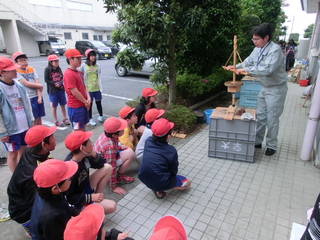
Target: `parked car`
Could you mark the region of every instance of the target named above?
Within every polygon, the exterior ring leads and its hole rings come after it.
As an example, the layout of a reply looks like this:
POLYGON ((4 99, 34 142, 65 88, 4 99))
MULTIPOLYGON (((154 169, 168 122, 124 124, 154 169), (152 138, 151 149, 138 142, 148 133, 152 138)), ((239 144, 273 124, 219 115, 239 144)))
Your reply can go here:
POLYGON ((81 54, 84 55, 86 50, 92 48, 90 49, 94 49, 97 53, 97 56, 99 60, 102 59, 110 59, 113 55, 111 50, 110 47, 105 46, 102 42, 98 41, 83 40, 81 41, 76 41, 75 48, 80 51, 81 54))
POLYGON ((58 54, 62 56, 64 53, 66 49, 65 42, 62 40, 58 38, 55 37, 51 37, 47 40, 49 41, 38 41, 38 43, 40 54, 46 54, 47 56, 51 54, 58 54))
POLYGON ((113 55, 114 56, 118 53, 120 49, 119 48, 116 44, 112 44, 111 41, 102 41, 102 43, 108 47, 110 47, 113 55))
MULTIPOLYGON (((141 71, 136 71, 132 69, 130 69, 124 66, 119 65, 117 61, 116 61, 115 65, 115 69, 119 77, 124 77, 129 73, 131 73, 145 75, 149 76, 153 74, 154 67, 153 69, 152 64, 156 63, 156 59, 154 58, 150 58, 146 60, 145 60, 142 68, 141 71)), ((126 50, 127 46, 123 46, 120 50, 119 52, 122 52, 125 48, 126 50)))

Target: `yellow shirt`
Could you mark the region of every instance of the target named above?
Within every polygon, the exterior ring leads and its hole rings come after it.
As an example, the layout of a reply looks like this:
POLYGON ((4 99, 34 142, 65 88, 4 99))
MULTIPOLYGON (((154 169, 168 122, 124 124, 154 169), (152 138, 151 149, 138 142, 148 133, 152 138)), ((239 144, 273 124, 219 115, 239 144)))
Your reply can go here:
POLYGON ((133 142, 132 143, 130 139, 130 135, 132 136, 134 132, 134 125, 130 126, 132 127, 127 126, 124 130, 124 134, 120 137, 119 136, 119 141, 120 141, 122 145, 129 147, 133 150, 135 150, 135 146, 137 145, 138 141, 137 137, 135 137, 133 142))

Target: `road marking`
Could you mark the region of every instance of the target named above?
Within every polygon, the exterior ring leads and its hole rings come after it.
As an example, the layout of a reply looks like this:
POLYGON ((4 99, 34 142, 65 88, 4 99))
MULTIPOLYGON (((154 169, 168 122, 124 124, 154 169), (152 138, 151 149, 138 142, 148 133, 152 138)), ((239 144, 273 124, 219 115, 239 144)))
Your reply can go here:
POLYGON ((136 82, 146 83, 150 85, 149 79, 146 79, 146 81, 141 80, 137 80, 126 77, 109 77, 108 75, 107 79, 113 79, 122 80, 136 82))
MULTIPOLYGON (((47 121, 42 119, 42 124, 47 126, 50 127, 55 126, 55 123, 53 123, 49 121, 47 121)), ((57 127, 58 130, 64 130, 68 129, 68 127, 57 127)))
POLYGON ((121 99, 130 101, 134 99, 130 98, 129 98, 118 96, 107 94, 102 93, 103 96, 117 98, 117 99, 121 99))

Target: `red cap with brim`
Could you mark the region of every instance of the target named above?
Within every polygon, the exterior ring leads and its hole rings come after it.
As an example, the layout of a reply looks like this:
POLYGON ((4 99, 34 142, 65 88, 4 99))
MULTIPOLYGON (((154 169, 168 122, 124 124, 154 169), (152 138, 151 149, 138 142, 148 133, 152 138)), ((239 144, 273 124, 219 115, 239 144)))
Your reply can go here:
POLYGON ((162 109, 150 108, 152 109, 150 109, 146 112, 145 117, 146 123, 151 123, 155 121, 155 120, 159 118, 163 115, 165 111, 162 109))
POLYGON ((84 209, 79 215, 70 219, 67 224, 64 233, 64 240, 96 240, 99 231, 103 223, 104 219, 104 210, 102 206, 97 204, 91 204, 84 208, 84 209))
POLYGON ((124 129, 127 127, 127 121, 123 119, 120 119, 115 117, 111 117, 107 119, 106 119, 104 123, 104 131, 108 133, 115 133, 124 129))
POLYGON ((68 150, 73 151, 80 148, 81 145, 91 137, 93 132, 91 131, 86 132, 81 131, 77 131, 70 133, 65 139, 65 145, 68 150))
POLYGON ((142 96, 144 97, 148 97, 156 95, 156 94, 159 92, 151 88, 144 88, 142 91, 142 96))
POLYGON ((78 169, 78 165, 76 162, 72 161, 67 161, 65 162, 60 160, 54 159, 49 159, 38 165, 34 172, 34 173, 33 177, 35 182, 39 188, 46 188, 51 187, 71 177, 76 173, 78 169))
POLYGON ((156 137, 161 137, 165 135, 174 127, 174 123, 170 122, 167 120, 163 118, 162 118, 155 120, 151 127, 151 128, 153 135, 158 136, 156 137))
POLYGON ((64 54, 66 57, 66 58, 77 57, 83 57, 77 49, 67 49, 64 54))
POLYGON ((9 71, 18 69, 20 66, 14 63, 13 61, 6 57, 0 57, 0 70, 9 71))
POLYGON ((122 108, 119 112, 119 117, 123 119, 125 119, 129 114, 135 110, 135 108, 132 108, 128 106, 126 106, 122 108))
POLYGON ((24 55, 26 56, 26 54, 21 52, 15 52, 12 56, 12 60, 15 61, 17 57, 24 55))
POLYGON ((45 138, 51 135, 56 131, 57 127, 55 126, 51 127, 47 127, 42 125, 37 125, 32 127, 27 131, 27 132, 25 136, 25 142, 31 147, 33 147, 37 145, 42 142, 45 138))
POLYGON ((153 233, 149 239, 150 240, 187 240, 187 238, 186 231, 183 225, 180 221, 180 220, 173 216, 163 216, 165 217, 160 218, 156 224, 153 233))

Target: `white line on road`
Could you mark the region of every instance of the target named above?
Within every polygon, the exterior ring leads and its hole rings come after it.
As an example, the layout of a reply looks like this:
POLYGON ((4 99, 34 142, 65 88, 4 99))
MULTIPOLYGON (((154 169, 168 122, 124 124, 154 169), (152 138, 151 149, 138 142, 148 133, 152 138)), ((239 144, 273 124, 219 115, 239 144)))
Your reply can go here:
POLYGON ((146 81, 133 79, 126 77, 109 77, 109 76, 105 78, 110 79, 124 80, 128 81, 137 82, 145 83, 150 85, 149 79, 144 80, 146 81))
MULTIPOLYGON (((49 121, 43 120, 42 118, 42 124, 50 127, 55 126, 55 123, 53 123, 49 121)), ((67 127, 57 127, 57 129, 61 130, 65 130, 69 128, 67 127)))
POLYGON ((121 99, 130 101, 134 99, 130 98, 129 98, 118 96, 107 94, 102 93, 103 96, 117 98, 117 99, 121 99))

